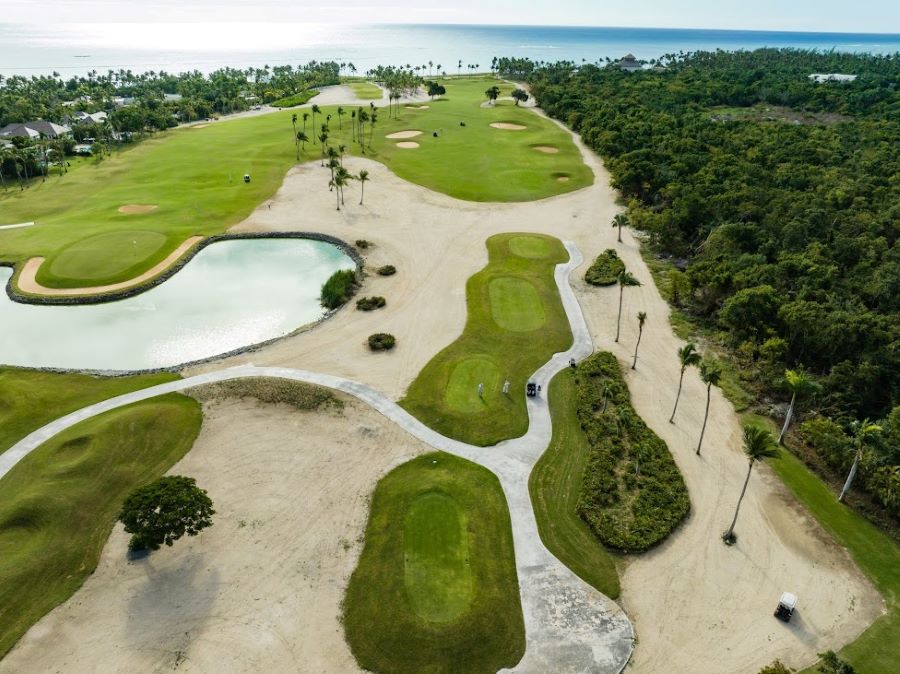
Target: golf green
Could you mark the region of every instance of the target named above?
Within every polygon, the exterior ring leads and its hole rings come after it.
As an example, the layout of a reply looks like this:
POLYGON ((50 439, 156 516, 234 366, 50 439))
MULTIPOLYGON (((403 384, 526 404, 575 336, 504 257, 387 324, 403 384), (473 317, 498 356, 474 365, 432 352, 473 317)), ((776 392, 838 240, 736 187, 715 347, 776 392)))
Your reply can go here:
POLYGON ((42 265, 37 274, 37 279, 41 284, 65 288, 68 284, 81 285, 85 281, 92 281, 125 274, 134 268, 138 268, 146 255, 154 255, 164 248, 168 242, 167 236, 159 232, 140 230, 122 230, 102 233, 79 240, 61 249, 48 265, 42 265))
POLYGON ((548 243, 545 239, 535 236, 529 236, 523 235, 510 238, 509 243, 509 248, 512 253, 519 256, 534 259, 541 259, 545 258, 549 255, 550 251, 548 243))
POLYGON ((489 291, 492 315, 497 325, 504 329, 517 332, 531 332, 541 327, 545 321, 545 313, 537 289, 530 281, 512 276, 495 278, 489 283, 489 291))

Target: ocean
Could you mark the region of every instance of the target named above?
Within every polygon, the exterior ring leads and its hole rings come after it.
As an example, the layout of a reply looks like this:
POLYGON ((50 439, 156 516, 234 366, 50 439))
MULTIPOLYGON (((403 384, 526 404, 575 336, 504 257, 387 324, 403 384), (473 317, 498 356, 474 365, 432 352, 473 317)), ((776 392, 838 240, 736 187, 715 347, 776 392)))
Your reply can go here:
POLYGON ((243 68, 331 60, 354 64, 360 74, 377 65, 424 65, 430 73, 460 71, 470 73, 469 64, 487 70, 494 56, 528 57, 540 61, 570 60, 581 63, 620 57, 629 52, 644 60, 679 51, 781 47, 885 54, 900 52, 900 34, 870 34, 635 28, 458 25, 375 25, 359 26, 289 23, 109 23, 20 25, 0 24, 0 75, 58 73, 65 77, 95 71, 119 70, 179 72, 189 70, 208 72, 224 66, 243 68))

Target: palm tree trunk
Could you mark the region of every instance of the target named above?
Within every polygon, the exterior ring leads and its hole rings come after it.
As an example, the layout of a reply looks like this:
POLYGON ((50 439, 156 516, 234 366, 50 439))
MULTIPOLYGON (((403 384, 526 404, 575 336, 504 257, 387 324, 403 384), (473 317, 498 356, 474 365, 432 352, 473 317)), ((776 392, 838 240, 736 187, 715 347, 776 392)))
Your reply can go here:
POLYGON ((636 364, 638 356, 638 351, 639 345, 641 340, 643 327, 639 325, 639 335, 636 343, 633 362, 631 369, 636 370, 636 364))
POLYGON ((778 439, 778 443, 783 446, 783 439, 788 429, 792 419, 796 397, 796 392, 794 392, 792 396, 788 412, 787 413, 784 424, 778 439))
POLYGON ((621 225, 618 225, 617 228, 617 234, 618 232, 617 240, 620 244, 622 242, 621 233, 622 229, 621 225))
POLYGON ((364 189, 365 181, 361 181, 361 196, 360 205, 364 204, 363 203, 364 195, 364 189))
POLYGON ((701 447, 707 424, 710 404, 711 394, 711 384, 708 384, 707 393, 707 397, 704 420, 701 431, 700 437, 697 448, 696 453, 699 456, 701 452, 701 447))
POLYGON ((618 312, 617 327, 617 331, 616 335, 615 342, 618 343, 620 335, 620 329, 622 309, 623 297, 624 287, 620 282, 620 294, 618 312))
POLYGON ((679 381, 679 385, 675 403, 672 414, 669 420, 669 423, 674 423, 674 419, 680 397, 682 391, 683 379, 685 369, 683 366, 681 373, 679 381))
POLYGON ((845 497, 851 487, 857 473, 860 460, 861 451, 858 450, 855 457, 849 473, 838 500, 840 502, 844 502, 845 497))
POLYGON ((753 465, 753 462, 750 462, 747 474, 736 508, 733 520, 729 528, 723 536, 723 539, 728 539, 732 537, 743 497, 744 497, 749 480, 753 465))
POLYGON ((340 211, 340 191, 339 189, 335 189, 337 210, 340 211))

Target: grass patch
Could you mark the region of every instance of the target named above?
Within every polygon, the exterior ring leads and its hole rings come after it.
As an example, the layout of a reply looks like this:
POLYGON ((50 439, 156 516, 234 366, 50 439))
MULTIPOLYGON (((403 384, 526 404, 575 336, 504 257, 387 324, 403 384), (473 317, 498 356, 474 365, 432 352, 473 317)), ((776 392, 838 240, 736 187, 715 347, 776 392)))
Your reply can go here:
POLYGON ((381 99, 383 94, 381 88, 372 82, 364 81, 351 81, 346 83, 346 84, 353 92, 357 98, 361 100, 376 100, 381 99))
POLYGON ((49 611, 72 596, 94 569, 125 497, 134 489, 162 475, 190 449, 199 431, 202 418, 199 405, 190 398, 174 394, 111 411, 66 430, 24 458, 0 482, 0 657, 8 651, 28 628, 49 611))
MULTIPOLYGON (((221 121, 203 128, 180 128, 158 134, 102 159, 81 161, 66 176, 34 181, 27 190, 0 190, 0 209, 5 223, 36 221, 35 227, 0 232, 1 260, 18 264, 31 256, 44 256, 49 269, 55 268, 55 258, 73 244, 105 233, 133 230, 138 217, 141 230, 166 236, 166 243, 160 248, 158 238, 94 240, 97 264, 105 265, 107 256, 113 265, 102 273, 77 261, 73 269, 64 261, 61 268, 70 284, 99 285, 127 280, 154 266, 192 235, 217 235, 247 217, 262 202, 273 197, 296 158, 291 109, 274 113, 221 121), (159 208, 140 216, 121 214, 117 209, 124 204, 154 204, 159 208), (78 268, 90 272, 90 278, 77 278, 78 268), (251 174, 251 182, 243 183, 243 174, 251 174)), ((494 79, 446 80, 447 100, 435 101, 428 110, 408 110, 401 105, 398 119, 390 116, 386 108, 380 109, 374 130, 366 126, 367 156, 383 163, 402 178, 454 197, 476 201, 529 201, 568 192, 592 184, 593 176, 567 132, 530 111, 506 108, 501 111, 480 108, 484 91, 494 79), (417 151, 402 150, 384 136, 410 127, 425 129, 417 151), (505 134, 487 126, 500 117, 528 125, 527 131, 505 134), (542 155, 531 148, 535 143, 559 146, 560 154, 542 155), (561 185, 551 175, 563 171, 573 178, 561 185)), ((330 144, 347 146, 349 153, 360 154, 360 146, 352 140, 351 106, 340 119, 334 106, 322 106, 323 115, 331 114, 330 144)), ((318 143, 312 142, 301 155, 301 161, 319 159, 318 143)), ((306 133, 313 137, 312 119, 308 120, 306 133)), ((316 131, 325 117, 316 115, 316 131)), ((300 118, 296 130, 304 128, 300 118)))
POLYGON ((619 258, 614 249, 607 249, 596 258, 585 274, 585 281, 590 284, 596 286, 608 286, 616 284, 619 273, 625 270, 625 265, 619 258))
POLYGON ((576 416, 577 396, 574 373, 568 369, 556 375, 550 384, 548 398, 551 404, 553 435, 549 446, 533 469, 529 479, 529 489, 541 539, 549 550, 578 576, 604 594, 615 600, 621 593, 615 558, 600 543, 577 513, 577 506, 586 468, 590 457, 590 448, 576 416))
POLYGON ((142 259, 138 259, 135 251, 141 250, 153 257, 166 248, 169 239, 163 234, 158 232, 138 230, 122 230, 103 233, 75 242, 60 251, 49 265, 43 265, 38 269, 37 278, 39 283, 56 287, 79 287, 86 281, 107 278, 118 275, 137 275, 142 259))
POLYGON ((542 259, 547 257, 550 253, 550 248, 546 240, 535 236, 522 235, 513 237, 509 239, 509 248, 512 253, 521 257, 536 259, 542 259))
POLYGON ((554 279, 555 265, 567 261, 568 253, 556 238, 539 236, 548 246, 548 255, 542 259, 523 258, 510 252, 509 241, 519 234, 501 234, 488 239, 489 264, 467 281, 468 318, 463 334, 430 361, 411 385, 400 404, 427 425, 446 435, 476 445, 485 446, 526 433, 528 421, 525 400, 525 385, 529 377, 555 353, 570 348, 572 337, 554 279), (510 395, 499 392, 504 380, 511 382, 510 395), (483 402, 477 395, 477 383, 485 384, 483 402), (521 291, 520 283, 528 284, 529 291, 521 291))
POLYGON ((515 665, 524 653, 525 639, 509 517, 505 496, 496 477, 485 469, 462 459, 440 453, 424 455, 395 469, 378 483, 373 496, 364 549, 350 579, 344 604, 344 623, 348 642, 361 667, 375 672, 442 673, 492 672, 515 665))
POLYGON ((649 429, 631 405, 630 396, 617 359, 609 352, 599 352, 580 364, 576 372, 577 418, 586 436, 590 453, 576 510, 601 542, 611 547, 628 552, 644 551, 664 540, 690 512, 690 501, 683 479, 665 442, 649 429))
POLYGON ((346 303, 353 294, 357 286, 357 273, 353 270, 340 270, 333 273, 326 281, 323 285, 321 290, 320 299, 322 306, 330 310, 336 309, 346 303))
POLYGON ((332 394, 328 389, 303 382, 285 379, 261 377, 249 377, 201 385, 190 389, 189 394, 194 398, 202 402, 252 398, 267 404, 284 404, 299 410, 316 410, 324 406, 343 407, 343 402, 332 394))
POLYGON ((276 100, 270 103, 271 106, 279 108, 287 108, 305 104, 310 100, 320 93, 315 90, 305 90, 295 94, 276 100))
POLYGON ((132 391, 179 379, 178 375, 170 373, 121 377, 103 377, 79 374, 45 372, 20 368, 0 367, 0 454, 30 433, 58 418, 94 403, 132 391))

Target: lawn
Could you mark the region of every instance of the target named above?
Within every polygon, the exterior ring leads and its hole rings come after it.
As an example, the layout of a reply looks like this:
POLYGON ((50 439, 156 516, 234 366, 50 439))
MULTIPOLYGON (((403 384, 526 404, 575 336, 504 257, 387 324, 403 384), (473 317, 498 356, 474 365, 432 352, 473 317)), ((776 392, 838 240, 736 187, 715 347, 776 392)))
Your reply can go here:
POLYGON ((348 584, 344 605, 344 624, 348 642, 361 667, 376 672, 428 674, 492 672, 515 665, 524 654, 525 640, 509 515, 504 494, 497 478, 489 471, 470 462, 442 453, 422 456, 393 470, 378 483, 373 496, 363 552, 348 584))
POLYGON ((0 657, 6 653, 29 627, 57 605, 68 599, 94 570, 125 496, 133 489, 163 474, 190 449, 201 426, 202 415, 199 404, 190 398, 175 394, 115 410, 76 425, 41 446, 16 465, 0 482, 0 657))
POLYGON ((178 375, 167 373, 122 377, 102 377, 80 374, 64 374, 9 367, 0 367, 0 454, 27 435, 45 424, 88 405, 135 390, 178 379, 178 375))
POLYGON ((574 374, 567 370, 558 374, 550 384, 548 397, 551 407, 553 430, 551 443, 532 471, 529 480, 529 488, 540 535, 544 544, 555 556, 580 577, 601 592, 614 600, 620 595, 620 587, 615 558, 603 546, 576 512, 584 474, 590 455, 590 448, 578 421, 576 410, 577 400, 574 374))
POLYGON ((400 405, 428 425, 445 435, 476 445, 486 446, 526 433, 528 422, 525 401, 525 386, 528 378, 556 352, 568 349, 572 342, 568 321, 560 301, 554 277, 555 266, 566 261, 569 256, 558 239, 541 235, 503 234, 488 238, 489 264, 467 282, 468 319, 463 334, 430 361, 411 385, 400 405), (503 381, 508 379, 511 385, 509 394, 502 394, 503 381), (484 384, 483 398, 478 395, 478 384, 484 384))
POLYGON ((356 80, 345 83, 354 93, 359 100, 376 100, 382 98, 382 89, 372 82, 356 80))
MULTIPOLYGON (((18 263, 34 255, 48 258, 38 277, 45 285, 58 287, 108 284, 128 279, 160 262, 189 236, 217 234, 245 218, 257 205, 272 197, 282 183, 287 170, 296 162, 292 116, 299 111, 285 111, 176 129, 156 135, 102 160, 84 162, 64 176, 34 182, 24 192, 12 188, 0 194, 0 224, 36 221, 36 227, 0 231, 1 261, 18 263), (131 204, 154 205, 157 209, 141 214, 121 214, 118 207, 131 204), (95 268, 83 261, 93 256, 98 262, 95 268)), ((593 177, 567 132, 530 111, 508 106, 482 109, 483 92, 494 79, 446 80, 447 96, 416 110, 400 106, 399 118, 379 109, 376 126, 366 126, 367 156, 387 165, 400 177, 457 198, 478 201, 530 201, 578 189, 592 183, 593 177), (399 130, 423 130, 415 150, 403 149, 384 137, 399 130), (504 131, 488 126, 498 120, 527 126, 523 131, 504 131), (558 154, 544 154, 533 149, 536 144, 558 147, 558 154), (565 173, 568 183, 556 180, 565 173)), ((323 106, 323 114, 332 114, 329 143, 347 146, 349 152, 360 154, 360 146, 352 141, 351 110, 339 118, 336 107, 323 106)), ((319 159, 319 145, 307 145, 301 161, 319 159)), ((305 130, 314 137, 311 118, 305 130)), ((325 119, 315 116, 316 131, 325 119)))

